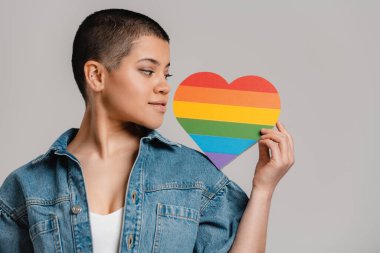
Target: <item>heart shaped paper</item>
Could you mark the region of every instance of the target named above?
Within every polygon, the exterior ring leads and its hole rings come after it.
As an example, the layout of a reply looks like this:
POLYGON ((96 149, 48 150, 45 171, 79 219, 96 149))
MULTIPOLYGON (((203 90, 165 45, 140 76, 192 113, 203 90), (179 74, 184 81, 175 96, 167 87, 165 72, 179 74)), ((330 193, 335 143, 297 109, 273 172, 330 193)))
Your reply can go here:
POLYGON ((184 80, 178 87, 174 95, 173 104, 173 111, 175 116, 179 123, 216 167, 220 170, 251 146, 255 144, 260 137, 260 129, 265 128, 273 129, 278 119, 280 112, 280 97, 275 87, 268 81, 262 77, 250 75, 237 78, 230 84, 222 77, 217 74, 210 72, 199 72, 191 75, 184 80))

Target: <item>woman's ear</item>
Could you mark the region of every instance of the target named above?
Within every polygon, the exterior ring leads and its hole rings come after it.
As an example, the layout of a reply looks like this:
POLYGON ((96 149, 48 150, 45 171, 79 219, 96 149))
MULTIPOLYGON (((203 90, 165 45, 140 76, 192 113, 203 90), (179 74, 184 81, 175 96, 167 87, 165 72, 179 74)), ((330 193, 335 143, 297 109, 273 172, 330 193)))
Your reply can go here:
POLYGON ((104 88, 105 82, 104 84, 105 76, 105 72, 104 74, 105 69, 103 65, 97 61, 89 60, 84 65, 84 71, 86 86, 88 86, 88 89, 93 91, 94 92, 98 92, 103 90, 104 88))

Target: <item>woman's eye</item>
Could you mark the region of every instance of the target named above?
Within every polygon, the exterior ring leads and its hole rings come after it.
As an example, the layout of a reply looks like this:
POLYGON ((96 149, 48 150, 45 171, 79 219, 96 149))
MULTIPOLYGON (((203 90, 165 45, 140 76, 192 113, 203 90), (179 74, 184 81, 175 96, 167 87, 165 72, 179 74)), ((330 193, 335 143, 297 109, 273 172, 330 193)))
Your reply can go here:
MULTIPOLYGON (((154 72, 155 71, 149 70, 141 69, 139 70, 145 74, 143 75, 151 76, 154 72)), ((165 76, 165 80, 166 79, 172 76, 171 74, 166 74, 165 76)))
POLYGON ((152 73, 154 73, 154 71, 141 69, 142 72, 146 75, 151 76, 152 73))

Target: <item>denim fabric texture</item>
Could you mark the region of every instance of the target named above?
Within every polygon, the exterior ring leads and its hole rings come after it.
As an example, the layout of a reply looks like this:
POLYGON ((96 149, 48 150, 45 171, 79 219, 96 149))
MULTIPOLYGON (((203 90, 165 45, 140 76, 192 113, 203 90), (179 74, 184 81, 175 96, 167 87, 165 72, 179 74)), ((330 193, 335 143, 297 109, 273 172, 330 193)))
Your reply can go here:
MULTIPOLYGON (((226 252, 231 248, 240 221, 248 201, 248 197, 244 191, 213 164, 203 153, 179 143, 171 141, 153 129, 140 139, 139 151, 131 171, 125 197, 124 210, 119 252, 149 253, 226 252)), ((18 168, 7 176, 0 189, 0 253, 34 252, 39 253, 85 253, 92 253, 92 241, 89 218, 89 213, 84 180, 79 160, 65 149, 78 132, 79 128, 71 128, 61 134, 45 153, 18 168)))

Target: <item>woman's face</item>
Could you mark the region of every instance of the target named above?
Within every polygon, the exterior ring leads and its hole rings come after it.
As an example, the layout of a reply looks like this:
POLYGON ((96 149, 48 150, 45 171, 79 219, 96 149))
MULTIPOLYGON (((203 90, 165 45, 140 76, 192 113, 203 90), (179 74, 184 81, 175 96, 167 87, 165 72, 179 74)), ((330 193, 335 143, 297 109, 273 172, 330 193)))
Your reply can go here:
POLYGON ((167 82, 167 78, 169 74, 170 54, 169 43, 159 38, 152 36, 142 36, 134 41, 132 49, 128 55, 122 59, 119 68, 106 75, 105 86, 102 98, 110 119, 122 122, 122 123, 131 122, 153 129, 158 128, 162 124, 167 105, 169 95, 170 87, 167 82))

